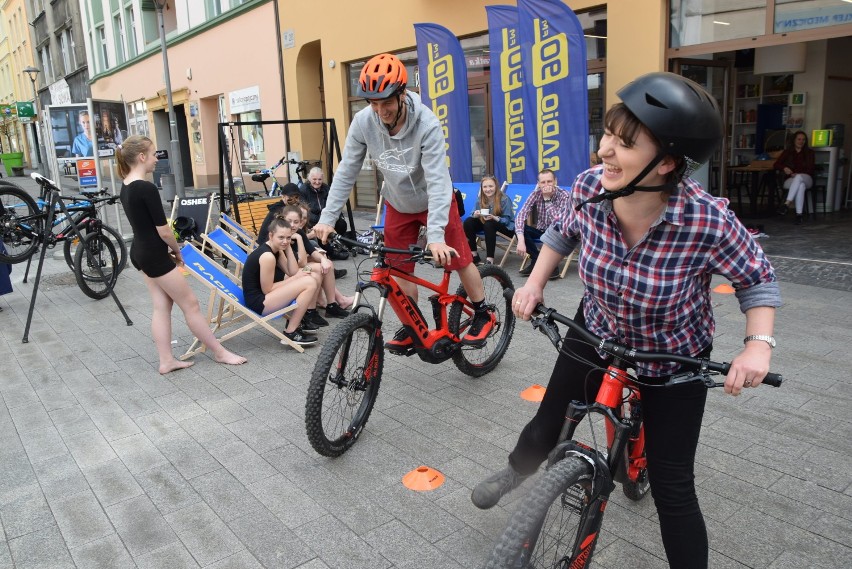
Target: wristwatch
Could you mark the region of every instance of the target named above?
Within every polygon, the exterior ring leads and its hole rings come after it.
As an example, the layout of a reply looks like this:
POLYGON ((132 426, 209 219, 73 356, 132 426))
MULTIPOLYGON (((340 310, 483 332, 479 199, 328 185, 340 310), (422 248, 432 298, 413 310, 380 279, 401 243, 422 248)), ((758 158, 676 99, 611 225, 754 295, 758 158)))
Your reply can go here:
POLYGON ((776 342, 774 337, 769 335, 761 335, 758 334, 754 335, 750 335, 744 338, 744 344, 750 341, 754 340, 763 341, 767 343, 773 350, 776 346, 776 342))

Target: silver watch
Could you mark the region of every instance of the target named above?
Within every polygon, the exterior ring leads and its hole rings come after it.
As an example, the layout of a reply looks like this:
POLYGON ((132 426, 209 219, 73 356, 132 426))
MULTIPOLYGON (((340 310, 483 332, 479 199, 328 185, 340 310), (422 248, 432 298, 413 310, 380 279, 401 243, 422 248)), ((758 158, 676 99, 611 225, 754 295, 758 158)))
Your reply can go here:
POLYGON ((750 341, 754 340, 763 341, 767 343, 773 350, 776 346, 776 342, 774 337, 769 335, 762 335, 756 334, 758 335, 750 335, 744 338, 744 344, 750 341))

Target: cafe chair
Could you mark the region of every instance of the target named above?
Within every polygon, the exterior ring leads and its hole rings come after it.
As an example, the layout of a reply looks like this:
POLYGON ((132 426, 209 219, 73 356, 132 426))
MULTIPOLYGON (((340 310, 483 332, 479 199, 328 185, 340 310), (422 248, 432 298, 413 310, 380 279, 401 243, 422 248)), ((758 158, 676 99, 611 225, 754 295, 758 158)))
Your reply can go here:
POLYGON ((817 201, 820 200, 822 205, 822 212, 825 216, 826 211, 827 189, 824 180, 821 176, 821 169, 817 167, 813 177, 814 183, 810 188, 806 189, 803 207, 803 214, 811 214, 816 216, 817 210, 817 201), (810 198, 810 209, 808 204, 810 198))

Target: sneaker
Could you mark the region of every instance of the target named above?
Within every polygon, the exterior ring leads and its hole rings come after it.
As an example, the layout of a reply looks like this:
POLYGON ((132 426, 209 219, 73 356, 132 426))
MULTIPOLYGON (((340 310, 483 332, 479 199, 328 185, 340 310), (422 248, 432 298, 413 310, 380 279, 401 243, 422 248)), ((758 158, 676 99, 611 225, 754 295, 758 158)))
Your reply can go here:
POLYGON ((308 309, 305 313, 302 320, 304 322, 308 322, 315 325, 319 327, 324 327, 329 325, 329 322, 321 316, 319 314, 316 309, 308 309))
POLYGON ((526 277, 530 275, 534 267, 535 263, 534 261, 528 264, 525 268, 519 271, 521 275, 526 277))
POLYGON ((553 271, 549 277, 549 280, 554 280, 560 277, 559 267, 558 269, 558 267, 553 270, 553 271))
POLYGON ((327 250, 327 254, 329 258, 336 261, 341 260, 345 260, 349 258, 349 253, 344 247, 332 246, 328 252, 327 250))
POLYGON ((474 505, 481 509, 489 509, 496 505, 502 497, 520 485, 530 475, 521 475, 510 466, 490 476, 478 484, 474 489, 471 495, 471 499, 474 505))
MULTIPOLYGON (((305 334, 300 326, 294 331, 289 333, 285 331, 282 334, 292 342, 300 346, 309 346, 314 344, 318 341, 316 337, 309 336, 305 334)), ((282 344, 286 344, 282 339, 282 344)))
POLYGON ((797 214, 795 220, 794 224, 797 225, 801 225, 803 222, 803 215, 801 214, 797 214))
POLYGON ((343 278, 347 274, 347 270, 345 269, 334 269, 334 276, 336 280, 339 279, 343 278))
POLYGON ((468 345, 481 343, 486 339, 493 329, 495 319, 492 309, 484 308, 474 312, 473 320, 468 328, 466 333, 462 339, 462 343, 468 345))
POLYGON ((318 334, 319 327, 312 323, 307 321, 303 318, 298 328, 303 332, 310 335, 315 336, 318 334))
POLYGON ((335 318, 346 318, 351 314, 346 310, 345 310, 336 302, 328 303, 325 309, 325 313, 326 317, 335 318))
POLYGON ((385 343, 385 348, 394 351, 405 351, 413 346, 413 340, 410 336, 405 328, 401 327, 395 334, 392 340, 385 343))
POLYGON ((783 204, 777 209, 777 213, 782 216, 787 214, 789 209, 786 203, 784 204, 783 204))
POLYGON ((477 266, 481 265, 482 264, 482 260, 478 254, 475 254, 472 259, 472 262, 477 266))

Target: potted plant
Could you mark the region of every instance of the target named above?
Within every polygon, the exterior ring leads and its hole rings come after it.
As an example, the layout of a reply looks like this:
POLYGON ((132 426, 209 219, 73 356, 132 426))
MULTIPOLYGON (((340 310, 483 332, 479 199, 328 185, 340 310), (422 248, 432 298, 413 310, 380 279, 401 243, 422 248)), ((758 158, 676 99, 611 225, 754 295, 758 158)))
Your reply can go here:
POLYGON ((9 152, 13 148, 17 148, 19 144, 17 124, 17 118, 4 116, 2 122, 0 122, 0 133, 3 137, 3 151, 0 155, 0 159, 5 167, 7 176, 19 176, 23 175, 23 152, 9 152), (13 145, 13 137, 15 143, 13 145))

